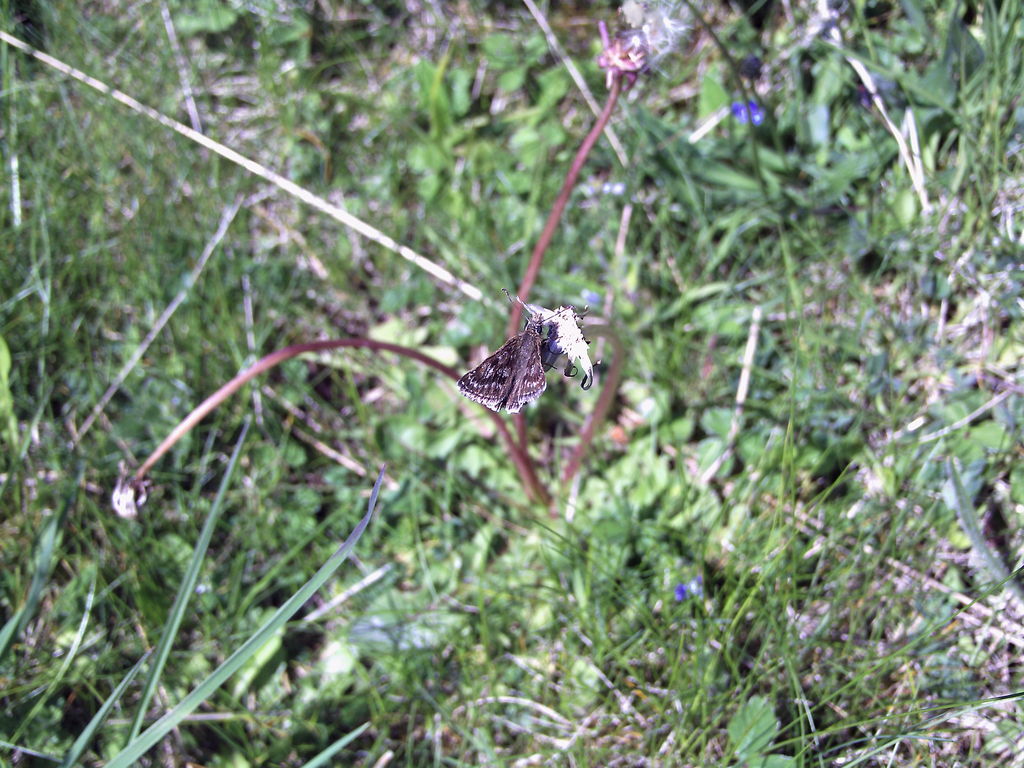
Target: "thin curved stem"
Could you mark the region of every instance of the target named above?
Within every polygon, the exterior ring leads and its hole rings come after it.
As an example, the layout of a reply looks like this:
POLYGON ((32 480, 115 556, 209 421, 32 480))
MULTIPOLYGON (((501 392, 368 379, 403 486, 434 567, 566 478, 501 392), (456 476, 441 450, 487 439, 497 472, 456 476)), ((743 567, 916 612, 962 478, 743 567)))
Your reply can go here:
MULTIPOLYGON (((290 359, 308 352, 320 352, 349 347, 358 347, 389 351, 415 360, 455 380, 459 378, 458 372, 417 350, 399 345, 363 338, 350 338, 301 343, 278 350, 262 358, 249 368, 242 371, 208 397, 180 422, 140 466, 133 476, 134 483, 141 483, 151 468, 171 447, 212 411, 243 386, 257 376, 290 359)), ((529 495, 544 505, 550 504, 550 494, 538 478, 528 455, 520 449, 505 423, 497 413, 487 410, 509 450, 510 456, 529 495)))
MULTIPOLYGON (((539 272, 546 251, 552 239, 587 157, 601 135, 614 109, 621 91, 623 77, 615 76, 603 109, 591 130, 585 138, 575 156, 541 234, 532 253, 531 258, 516 294, 525 302, 539 272)), ((510 338, 518 332, 523 307, 515 302, 511 313, 506 336, 510 338)))
MULTIPOLYGON (((541 234, 534 248, 529 262, 518 289, 517 296, 525 302, 538 274, 546 251, 551 241, 587 158, 604 130, 617 103, 622 87, 622 75, 620 73, 613 77, 606 102, 594 125, 580 146, 575 156, 541 234)), ((522 315, 522 305, 518 301, 513 305, 505 337, 510 338, 517 333, 522 315)), ((527 435, 524 413, 515 415, 515 420, 519 441, 518 449, 528 456, 527 435)))

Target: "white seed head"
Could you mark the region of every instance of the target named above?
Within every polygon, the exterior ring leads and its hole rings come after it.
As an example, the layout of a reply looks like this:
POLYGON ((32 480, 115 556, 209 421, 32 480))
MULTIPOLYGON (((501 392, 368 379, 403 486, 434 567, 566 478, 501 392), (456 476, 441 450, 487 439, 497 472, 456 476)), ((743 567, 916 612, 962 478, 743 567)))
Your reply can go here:
POLYGON ((684 19, 685 9, 678 2, 640 2, 636 0, 628 0, 619 8, 625 24, 630 28, 626 34, 640 35, 647 53, 646 62, 648 66, 654 67, 658 61, 678 46, 681 38, 689 28, 689 23, 684 19))
POLYGON ((594 380, 594 367, 588 355, 589 342, 585 339, 579 324, 579 316, 571 306, 562 306, 555 310, 549 310, 533 304, 526 306, 531 314, 531 321, 549 327, 548 337, 567 356, 571 364, 578 364, 584 373, 583 383, 586 389, 594 380))

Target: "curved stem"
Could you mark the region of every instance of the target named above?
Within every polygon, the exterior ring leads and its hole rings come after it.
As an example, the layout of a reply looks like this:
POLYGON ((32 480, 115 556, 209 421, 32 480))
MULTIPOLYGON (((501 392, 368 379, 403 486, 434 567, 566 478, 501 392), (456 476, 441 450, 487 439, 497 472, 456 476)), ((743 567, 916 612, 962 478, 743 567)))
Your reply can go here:
MULTIPOLYGON (((622 87, 622 75, 613 78, 612 84, 604 107, 591 130, 585 138, 575 156, 541 234, 532 253, 531 258, 516 294, 525 302, 539 272, 545 252, 551 241, 587 157, 601 135, 612 114, 622 87)), ((506 336, 510 338, 517 333, 521 318, 522 308, 519 303, 515 303, 511 313, 506 336)))
MULTIPOLYGON (((319 352, 348 347, 359 347, 389 351, 415 360, 455 380, 459 378, 458 372, 417 350, 399 345, 363 338, 348 338, 295 344, 276 351, 262 358, 249 368, 242 371, 208 397, 177 425, 142 464, 133 476, 134 483, 141 483, 151 468, 172 446, 213 410, 253 378, 298 355, 309 352, 319 352)), ((550 504, 550 495, 538 478, 528 455, 520 449, 504 422, 498 414, 485 409, 494 422, 508 448, 512 460, 529 495, 544 505, 550 504)))
MULTIPOLYGON (((575 156, 541 234, 536 244, 516 295, 525 302, 538 274, 545 254, 587 158, 607 124, 615 107, 622 88, 622 78, 621 73, 613 77, 607 100, 593 127, 585 138, 575 156)), ((522 305, 518 302, 514 302, 505 337, 510 338, 518 332, 522 314, 522 305)), ((519 440, 518 449, 527 455, 527 434, 524 414, 520 413, 514 417, 519 440)))

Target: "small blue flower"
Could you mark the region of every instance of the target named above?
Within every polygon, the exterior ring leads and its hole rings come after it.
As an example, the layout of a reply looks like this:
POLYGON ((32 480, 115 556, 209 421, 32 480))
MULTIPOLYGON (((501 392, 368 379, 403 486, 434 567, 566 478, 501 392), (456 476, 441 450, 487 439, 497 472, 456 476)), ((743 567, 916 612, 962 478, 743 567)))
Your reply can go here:
POLYGON ((749 121, 755 126, 759 126, 764 122, 765 114, 758 104, 755 101, 751 100, 745 104, 739 101, 735 102, 731 105, 731 111, 734 118, 741 124, 745 124, 749 121))
POLYGON ((689 581, 684 583, 678 583, 675 587, 674 594, 676 602, 681 602, 691 597, 699 597, 703 594, 702 581, 702 576, 698 575, 689 581))
POLYGON ((759 126, 765 121, 765 115, 758 104, 753 101, 748 102, 748 107, 751 117, 751 121, 754 126, 759 126))

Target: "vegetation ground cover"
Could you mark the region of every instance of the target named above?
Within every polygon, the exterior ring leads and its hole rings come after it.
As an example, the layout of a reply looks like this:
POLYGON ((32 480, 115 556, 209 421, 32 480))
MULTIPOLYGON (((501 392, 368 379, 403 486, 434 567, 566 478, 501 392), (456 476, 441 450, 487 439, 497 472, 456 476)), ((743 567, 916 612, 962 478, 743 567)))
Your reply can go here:
POLYGON ((281 175, 288 189, 8 42, 0 44, 3 77, 0 312, 0 762, 185 765, 679 765, 1020 764, 1022 605, 1017 575, 1024 504, 1022 440, 1022 14, 1021 3, 859 2, 846 6, 627 4, 356 3, 14 2, 0 2, 1 30, 281 175), (441 372, 380 345, 408 347, 462 373, 503 342, 510 309, 500 290, 516 290, 572 160, 607 94, 599 21, 648 34, 654 66, 628 85, 583 168, 529 297, 543 306, 584 305, 598 377, 591 391, 556 373, 521 425, 507 421, 538 477, 531 489, 494 422, 441 372), (110 501, 122 464, 133 470, 204 397, 264 356, 289 345, 339 338, 371 339, 374 344, 303 355, 263 373, 207 416, 154 465, 149 499, 134 519, 116 515, 110 501), (396 252, 325 212, 340 208, 412 251, 396 252), (593 432, 577 470, 572 451, 593 432))

